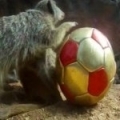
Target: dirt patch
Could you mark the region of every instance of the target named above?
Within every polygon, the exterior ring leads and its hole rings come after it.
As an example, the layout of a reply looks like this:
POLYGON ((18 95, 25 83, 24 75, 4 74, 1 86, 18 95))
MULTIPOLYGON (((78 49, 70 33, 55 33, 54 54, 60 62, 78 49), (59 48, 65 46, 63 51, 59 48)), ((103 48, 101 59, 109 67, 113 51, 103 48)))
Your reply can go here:
POLYGON ((39 109, 15 116, 8 119, 6 120, 116 120, 120 119, 120 85, 113 85, 107 95, 96 105, 88 108, 89 107, 85 107, 75 106, 70 104, 64 101, 65 102, 60 102, 56 104, 39 109))

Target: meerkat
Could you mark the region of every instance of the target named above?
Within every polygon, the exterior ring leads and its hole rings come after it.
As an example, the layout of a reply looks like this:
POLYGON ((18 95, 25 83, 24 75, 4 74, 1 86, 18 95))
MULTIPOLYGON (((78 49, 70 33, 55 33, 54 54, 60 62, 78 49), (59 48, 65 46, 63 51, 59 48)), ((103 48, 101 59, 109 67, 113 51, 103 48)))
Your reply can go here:
MULTIPOLYGON (((54 66, 51 66, 51 64, 49 64, 49 57, 47 57, 47 53, 49 53, 49 49, 56 51, 59 47, 63 41, 67 33, 68 32, 69 32, 71 28, 75 27, 77 24, 76 22, 64 22, 60 24, 59 23, 60 21, 64 19, 65 14, 64 13, 56 4, 54 0, 42 0, 36 5, 34 9, 30 9, 24 12, 19 13, 18 15, 14 15, 0 18, 0 87, 2 91, 6 85, 6 81, 7 81, 11 66, 14 66, 17 75, 24 89, 27 96, 31 99, 35 99, 39 101, 46 102, 48 103, 56 101, 60 99, 60 94, 57 87, 57 82, 56 82, 54 66)), ((13 115, 13 113, 12 108, 7 110, 3 108, 1 111, 2 111, 2 116, 0 113, 0 118, 6 118, 12 115, 13 115)), ((21 113, 23 111, 28 111, 29 106, 23 109, 18 112, 14 113, 15 114, 21 113)))

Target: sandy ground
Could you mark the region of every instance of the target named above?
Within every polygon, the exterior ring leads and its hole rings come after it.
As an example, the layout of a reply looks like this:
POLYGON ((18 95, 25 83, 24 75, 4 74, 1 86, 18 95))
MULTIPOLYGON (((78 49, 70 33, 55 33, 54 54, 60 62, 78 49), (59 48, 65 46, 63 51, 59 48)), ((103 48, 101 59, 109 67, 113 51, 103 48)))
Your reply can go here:
POLYGON ((49 106, 39 109, 35 110, 12 117, 6 120, 119 120, 120 118, 120 85, 113 85, 108 93, 97 105, 90 107, 85 107, 75 106, 68 103, 64 101, 62 102, 57 103, 53 105, 49 106))

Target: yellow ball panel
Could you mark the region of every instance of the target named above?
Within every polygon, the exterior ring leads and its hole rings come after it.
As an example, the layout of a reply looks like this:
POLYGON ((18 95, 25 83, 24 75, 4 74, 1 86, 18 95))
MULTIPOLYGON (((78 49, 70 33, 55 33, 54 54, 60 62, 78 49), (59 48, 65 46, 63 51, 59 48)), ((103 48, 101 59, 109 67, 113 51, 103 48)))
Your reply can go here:
POLYGON ((111 48, 106 48, 105 51, 105 69, 108 76, 108 80, 110 80, 115 76, 116 70, 116 64, 113 53, 111 50, 111 48))
POLYGON ((101 100, 97 97, 93 96, 88 93, 86 93, 86 94, 81 96, 77 96, 75 99, 76 104, 90 106, 88 105, 93 105, 97 103, 99 102, 97 101, 101 100))
POLYGON ((83 28, 77 29, 72 32, 69 37, 73 39, 73 40, 77 42, 81 42, 82 40, 86 38, 91 37, 92 33, 94 28, 85 27, 83 28))
POLYGON ((106 88, 103 93, 99 96, 93 96, 88 93, 84 94, 85 95, 76 96, 75 99, 75 103, 81 105, 93 105, 97 103, 102 99, 103 99, 103 98, 107 93, 113 82, 113 80, 111 80, 111 81, 106 88))
POLYGON ((83 94, 85 95, 76 96, 75 99, 75 103, 81 105, 91 105, 92 101, 91 103, 91 96, 87 93, 83 94))
POLYGON ((81 42, 78 50, 77 59, 79 63, 80 61, 80 65, 81 64, 90 72, 92 72, 99 69, 100 68, 104 65, 104 51, 100 45, 95 41, 91 38, 86 38, 85 40, 81 42))
POLYGON ((57 58, 56 63, 56 69, 57 79, 58 83, 62 83, 64 79, 64 68, 59 59, 60 58, 57 58))
POLYGON ((87 71, 80 65, 76 62, 76 63, 71 64, 66 67, 65 66, 64 75, 64 84, 67 85, 68 88, 72 94, 76 96, 77 95, 78 95, 82 94, 87 93, 88 83, 88 79, 89 75, 87 71))

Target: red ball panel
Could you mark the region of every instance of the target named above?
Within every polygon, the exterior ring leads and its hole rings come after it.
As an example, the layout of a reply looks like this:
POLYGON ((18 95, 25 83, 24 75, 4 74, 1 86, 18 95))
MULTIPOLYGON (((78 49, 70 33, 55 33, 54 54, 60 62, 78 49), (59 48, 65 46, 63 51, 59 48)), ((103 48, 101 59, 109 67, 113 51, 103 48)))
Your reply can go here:
POLYGON ((66 66, 71 63, 75 62, 77 57, 78 45, 75 41, 71 40, 68 40, 64 45, 62 49, 61 50, 60 55, 60 59, 64 67, 65 66, 66 66))
POLYGON ((99 71, 89 73, 89 79, 88 90, 89 94, 93 95, 94 96, 99 96, 106 88, 108 84, 108 80, 107 75, 104 69, 100 69, 99 71))
POLYGON ((96 29, 94 29, 91 37, 94 39, 92 40, 94 40, 100 44, 103 49, 109 47, 109 45, 107 37, 104 36, 101 32, 96 29))
POLYGON ((75 97, 70 91, 65 84, 60 84, 60 87, 65 96, 70 102, 74 103, 76 101, 74 99, 75 97))

